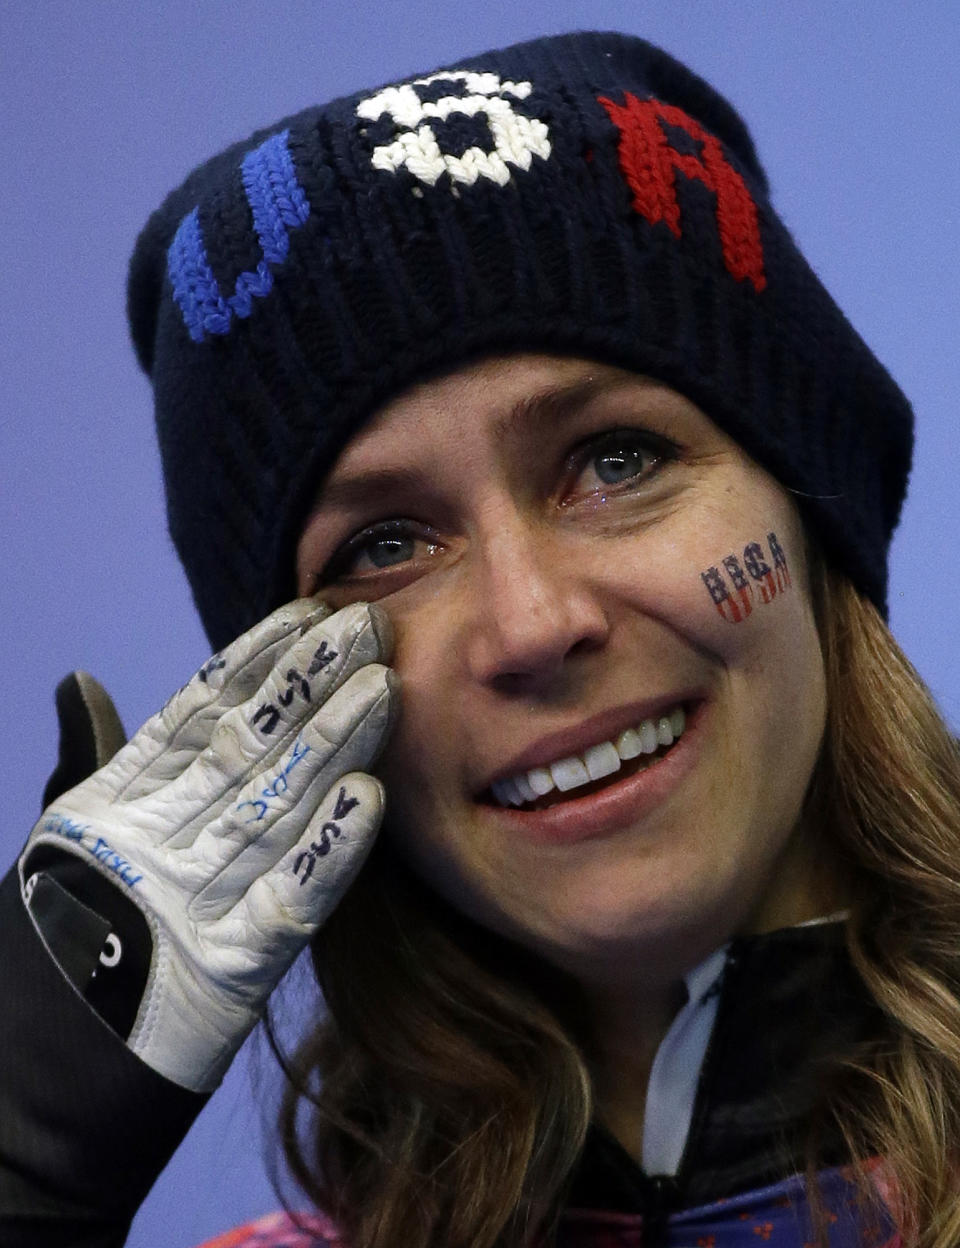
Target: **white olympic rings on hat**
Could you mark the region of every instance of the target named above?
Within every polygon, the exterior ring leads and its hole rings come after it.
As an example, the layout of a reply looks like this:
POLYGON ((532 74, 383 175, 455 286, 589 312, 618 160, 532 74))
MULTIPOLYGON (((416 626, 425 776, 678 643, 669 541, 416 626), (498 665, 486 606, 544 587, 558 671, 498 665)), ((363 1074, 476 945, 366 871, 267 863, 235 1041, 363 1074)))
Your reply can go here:
POLYGON ((547 160, 551 152, 547 126, 540 120, 515 111, 508 96, 521 101, 533 91, 531 82, 503 82, 492 72, 448 71, 382 90, 357 105, 357 115, 364 120, 375 121, 389 112, 399 132, 393 141, 374 147, 371 159, 375 168, 394 173, 405 167, 422 182, 432 186, 447 172, 455 183, 471 185, 481 176, 504 186, 511 178, 510 165, 528 171, 535 155, 547 160), (492 152, 473 145, 458 156, 441 150, 431 120, 443 121, 457 113, 469 116, 485 115, 494 145, 492 152), (437 81, 460 82, 463 87, 463 95, 446 95, 432 102, 422 101, 415 87, 428 86, 437 81))

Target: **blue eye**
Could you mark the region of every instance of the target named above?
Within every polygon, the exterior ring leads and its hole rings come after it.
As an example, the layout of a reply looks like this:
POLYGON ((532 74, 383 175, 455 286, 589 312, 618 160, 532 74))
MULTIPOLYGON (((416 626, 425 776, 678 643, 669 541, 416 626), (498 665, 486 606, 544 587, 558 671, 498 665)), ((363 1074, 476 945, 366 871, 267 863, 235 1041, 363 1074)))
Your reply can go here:
POLYGON ((605 484, 614 485, 637 475, 642 471, 648 452, 635 448, 616 452, 605 452, 593 458, 597 468, 597 474, 605 484))
POLYGON ((663 440, 645 432, 634 430, 623 430, 607 433, 583 447, 580 453, 584 473, 592 469, 602 486, 612 487, 640 479, 645 479, 654 473, 665 459, 670 457, 674 449, 663 440))
POLYGON ((414 539, 410 537, 383 536, 379 537, 371 536, 365 544, 364 549, 371 563, 378 568, 385 568, 412 558, 414 551, 414 539))
POLYGON ((421 535, 411 523, 403 520, 391 520, 376 524, 357 534, 336 552, 322 573, 322 580, 328 583, 337 579, 354 577, 400 566, 417 558, 418 547, 425 547, 427 555, 434 553, 438 546, 428 538, 421 535))

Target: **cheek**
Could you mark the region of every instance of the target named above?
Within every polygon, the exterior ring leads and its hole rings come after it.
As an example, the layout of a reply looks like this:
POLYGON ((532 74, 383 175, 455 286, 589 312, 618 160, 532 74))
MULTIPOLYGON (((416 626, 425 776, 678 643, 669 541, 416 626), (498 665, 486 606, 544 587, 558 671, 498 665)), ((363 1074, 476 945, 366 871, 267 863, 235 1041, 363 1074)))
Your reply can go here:
MULTIPOLYGON (((687 525, 663 542, 638 544, 617 561, 615 593, 631 606, 634 617, 654 617, 673 640, 666 648, 666 657, 685 655, 681 665, 705 673, 716 697, 726 691, 725 705, 737 718, 737 738, 753 752, 776 753, 778 745, 797 734, 804 738, 804 758, 816 751, 822 731, 825 700, 823 664, 809 593, 802 528, 790 509, 761 502, 752 513, 725 521, 705 515, 701 523, 687 525)), ((735 742, 728 743, 731 755, 737 752, 735 742)))
MULTIPOLYGON (((794 543, 779 536, 775 529, 768 529, 764 535, 750 537, 742 546, 738 540, 728 552, 715 555, 713 561, 699 569, 699 580, 719 618, 729 624, 741 624, 750 619, 754 612, 771 605, 775 599, 791 592, 794 587, 793 575, 786 551, 794 543)), ((781 524, 780 533, 785 533, 781 524)))
POLYGON ((449 773, 458 755, 456 751, 461 735, 456 719, 457 701, 451 692, 459 687, 455 673, 448 670, 445 658, 450 649, 440 634, 437 620, 406 616, 401 612, 392 612, 395 636, 395 649, 391 666, 400 679, 400 711, 396 725, 375 770, 387 788, 390 808, 395 820, 418 825, 429 814, 438 791, 437 776, 449 773))
MULTIPOLYGON (((717 659, 723 671, 722 684, 728 695, 727 712, 736 724, 730 749, 743 772, 768 769, 786 806, 797 814, 819 751, 826 715, 825 673, 809 589, 803 535, 798 521, 781 510, 780 514, 758 513, 766 522, 741 524, 727 540, 697 545, 702 564, 689 578, 685 593, 690 640, 717 659)), ((762 791, 766 782, 757 774, 745 787, 762 791)))
POLYGON ((803 538, 797 520, 781 508, 756 507, 755 518, 732 517, 712 522, 708 513, 701 522, 690 523, 661 542, 638 544, 633 550, 626 546, 619 583, 633 591, 637 606, 667 619, 676 631, 719 655, 734 653, 750 638, 778 622, 783 624, 806 617, 809 598, 803 552, 803 538))

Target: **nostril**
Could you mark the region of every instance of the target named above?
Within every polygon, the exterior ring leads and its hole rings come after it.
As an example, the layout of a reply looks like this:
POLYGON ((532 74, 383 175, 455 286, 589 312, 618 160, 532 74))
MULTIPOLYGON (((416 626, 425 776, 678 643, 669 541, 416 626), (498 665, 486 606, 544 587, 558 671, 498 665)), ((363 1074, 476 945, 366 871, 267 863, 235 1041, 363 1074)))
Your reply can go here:
POLYGON ((592 636, 582 638, 571 646, 568 652, 568 656, 579 656, 585 654, 589 654, 601 649, 604 644, 604 640, 592 636))
POLYGON ((549 688, 554 690, 558 676, 564 673, 571 660, 586 657, 603 649, 606 641, 590 636, 582 636, 571 644, 531 646, 526 654, 505 655, 499 665, 491 663, 487 682, 495 692, 511 696, 530 694, 549 688))
POLYGON ((490 681, 491 688, 496 692, 508 696, 515 696, 523 694, 534 685, 537 678, 525 672, 506 672, 496 674, 490 681))

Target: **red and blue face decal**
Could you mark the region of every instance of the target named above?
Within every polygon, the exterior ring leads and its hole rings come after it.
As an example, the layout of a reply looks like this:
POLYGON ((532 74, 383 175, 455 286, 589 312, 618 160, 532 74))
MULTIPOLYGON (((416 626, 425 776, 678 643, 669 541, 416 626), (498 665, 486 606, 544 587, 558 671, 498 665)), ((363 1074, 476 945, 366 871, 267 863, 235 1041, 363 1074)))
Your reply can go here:
POLYGON ((701 573, 701 578, 719 614, 728 622, 739 623, 749 617, 753 610, 756 594, 762 604, 769 604, 777 594, 785 592, 793 584, 784 551, 774 532, 769 532, 766 539, 766 547, 759 541, 750 542, 742 549, 742 555, 732 553, 724 557, 718 565, 711 566, 701 573))

